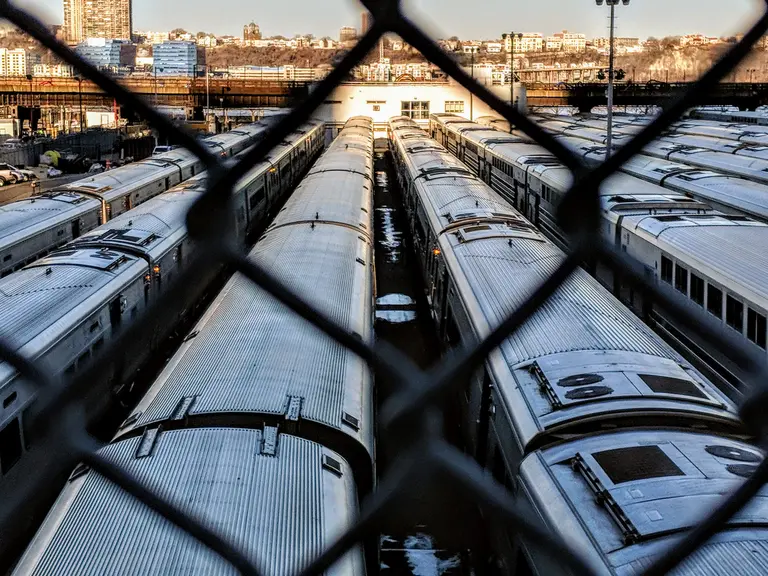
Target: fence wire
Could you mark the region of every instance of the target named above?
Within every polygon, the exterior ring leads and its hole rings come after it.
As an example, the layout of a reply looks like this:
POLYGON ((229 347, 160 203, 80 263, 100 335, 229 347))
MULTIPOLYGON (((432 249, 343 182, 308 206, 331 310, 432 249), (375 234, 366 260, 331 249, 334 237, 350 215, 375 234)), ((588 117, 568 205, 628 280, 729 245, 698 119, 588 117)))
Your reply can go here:
MULTIPOLYGON (((493 481, 477 464, 446 442, 429 420, 432 405, 483 362, 487 355, 524 324, 586 258, 604 258, 681 322, 693 327, 749 371, 749 395, 743 402, 740 413, 747 429, 763 444, 768 438, 764 416, 768 409, 768 369, 764 355, 752 351, 676 293, 646 278, 640 265, 599 238, 598 186, 659 135, 722 80, 748 53, 768 28, 768 11, 696 84, 662 104, 663 114, 605 162, 590 171, 550 134, 472 79, 417 26, 404 15, 399 0, 360 0, 374 14, 373 26, 332 72, 233 167, 223 168, 219 160, 188 132, 174 125, 142 99, 93 67, 55 39, 37 19, 5 0, 0 0, 0 15, 19 27, 124 105, 148 121, 164 137, 196 154, 209 168, 208 190, 188 213, 188 232, 208 250, 174 281, 173 286, 146 311, 146 317, 165 318, 175 299, 192 285, 196 270, 215 261, 224 261, 337 342, 361 357, 376 374, 385 374, 400 384, 400 390, 380 410, 379 433, 415 418, 423 420, 422 432, 363 503, 356 523, 320 556, 310 562, 302 574, 320 574, 366 536, 374 533, 387 510, 393 508, 416 476, 437 473, 528 541, 549 551, 577 574, 592 573, 580 557, 530 516, 509 492, 493 481), (519 129, 537 141, 575 173, 574 183, 560 206, 558 224, 571 234, 571 251, 557 271, 483 341, 465 348, 425 373, 392 347, 367 345, 309 305, 233 246, 230 203, 232 187, 246 172, 309 117, 388 31, 396 34, 519 129)), ((253 564, 244 552, 177 507, 159 497, 124 470, 99 455, 100 444, 83 430, 79 403, 90 383, 106 375, 110 360, 109 349, 70 382, 50 378, 50 367, 38 365, 19 355, 7 342, 0 341, 0 359, 12 364, 37 390, 38 399, 31 415, 29 430, 33 441, 59 447, 60 466, 72 468, 77 462, 85 463, 228 561, 243 574, 263 574, 261 567, 253 564)), ((752 498, 768 479, 768 458, 747 481, 673 548, 646 569, 648 575, 664 574, 679 565, 752 498)), ((19 494, 5 495, 0 510, 0 526, 8 527, 45 479, 33 478, 19 494)), ((121 330, 111 347, 115 349, 143 337, 142 321, 121 330)))

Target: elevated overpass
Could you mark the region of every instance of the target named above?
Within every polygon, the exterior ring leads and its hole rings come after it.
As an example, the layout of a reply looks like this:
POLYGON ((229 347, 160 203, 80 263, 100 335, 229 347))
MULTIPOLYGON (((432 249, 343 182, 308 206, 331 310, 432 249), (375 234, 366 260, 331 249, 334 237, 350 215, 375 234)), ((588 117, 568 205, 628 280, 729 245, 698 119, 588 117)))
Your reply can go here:
MULTIPOLYGON (((526 83, 528 108, 563 106, 570 106, 586 112, 597 106, 605 105, 607 84, 603 82, 597 83, 565 83, 549 84, 533 82, 526 83)), ((689 88, 692 83, 668 83, 652 81, 647 83, 617 82, 615 86, 614 101, 617 106, 647 106, 660 104, 677 94, 689 88)), ((759 106, 768 104, 768 83, 720 83, 716 90, 705 95, 701 105, 712 105, 735 106, 742 110, 753 110, 759 106)))

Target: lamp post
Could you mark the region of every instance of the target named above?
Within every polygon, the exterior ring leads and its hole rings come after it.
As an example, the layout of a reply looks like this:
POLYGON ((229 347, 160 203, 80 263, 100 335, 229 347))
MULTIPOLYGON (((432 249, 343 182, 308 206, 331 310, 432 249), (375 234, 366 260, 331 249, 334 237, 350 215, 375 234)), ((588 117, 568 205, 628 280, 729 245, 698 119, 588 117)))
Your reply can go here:
POLYGON ((510 105, 513 106, 514 104, 514 57, 515 37, 522 40, 523 34, 521 33, 516 33, 512 32, 508 34, 506 33, 502 34, 502 38, 505 40, 510 37, 510 105))
MULTIPOLYGON (((83 130, 83 111, 82 88, 82 77, 76 76, 78 84, 79 104, 79 130, 82 134, 83 130)), ((70 128, 71 126, 71 117, 70 119, 70 128)))
POLYGON ((607 128, 606 151, 606 160, 610 157, 612 150, 612 135, 613 113, 614 79, 614 51, 615 29, 615 7, 621 2, 626 6, 630 4, 630 0, 595 0, 598 6, 602 6, 604 1, 610 8, 610 35, 609 58, 609 68, 607 98, 607 128))

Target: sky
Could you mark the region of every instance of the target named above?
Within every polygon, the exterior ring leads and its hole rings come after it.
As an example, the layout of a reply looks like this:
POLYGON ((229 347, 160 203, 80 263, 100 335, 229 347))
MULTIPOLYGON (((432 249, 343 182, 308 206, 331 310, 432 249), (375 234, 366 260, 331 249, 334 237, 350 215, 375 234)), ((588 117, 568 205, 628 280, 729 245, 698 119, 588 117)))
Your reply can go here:
MULTIPOLYGON (((361 4, 353 0, 133 0, 134 30, 166 31, 178 27, 194 32, 201 31, 242 36, 242 26, 252 20, 259 24, 264 36, 305 34, 338 37, 339 27, 346 25, 360 27, 361 4)), ((598 7, 592 0, 441 0, 403 0, 405 7, 413 19, 435 37, 458 36, 462 38, 482 39, 498 37, 507 30, 541 32, 547 35, 563 29, 584 33, 589 37, 607 36, 607 6, 598 7)), ((760 7, 766 4, 760 0, 631 0, 630 6, 617 6, 617 35, 643 38, 696 33, 717 36, 731 35, 743 30, 758 18, 760 7)), ((12 0, 19 6, 32 10, 47 23, 61 23, 63 15, 62 0, 12 0)))

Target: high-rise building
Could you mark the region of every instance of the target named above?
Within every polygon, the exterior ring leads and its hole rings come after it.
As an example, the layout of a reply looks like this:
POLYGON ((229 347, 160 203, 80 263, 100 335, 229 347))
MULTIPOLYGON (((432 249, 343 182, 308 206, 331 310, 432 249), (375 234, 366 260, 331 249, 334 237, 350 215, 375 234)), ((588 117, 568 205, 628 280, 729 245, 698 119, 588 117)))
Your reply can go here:
POLYGON ((28 59, 26 50, 21 48, 12 50, 5 48, 0 48, 0 76, 24 76, 28 74, 28 59))
POLYGON ((153 64, 155 76, 193 76, 197 70, 201 70, 205 63, 204 50, 198 47, 195 42, 187 41, 167 41, 153 46, 153 64))
POLYGON ((130 40, 132 33, 132 0, 64 0, 64 39, 70 43, 78 43, 88 38, 100 38, 130 40))
POLYGON ((357 30, 353 27, 345 26, 340 29, 339 40, 341 43, 348 42, 356 40, 357 36, 357 30))
POLYGON ((373 18, 372 14, 368 11, 364 11, 362 14, 361 29, 361 33, 360 31, 361 36, 365 34, 371 27, 373 22, 373 18))
POLYGON ((108 69, 114 72, 125 71, 134 67, 136 58, 136 46, 127 40, 109 40, 101 38, 90 38, 77 46, 74 51, 95 67, 108 69))

